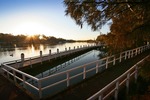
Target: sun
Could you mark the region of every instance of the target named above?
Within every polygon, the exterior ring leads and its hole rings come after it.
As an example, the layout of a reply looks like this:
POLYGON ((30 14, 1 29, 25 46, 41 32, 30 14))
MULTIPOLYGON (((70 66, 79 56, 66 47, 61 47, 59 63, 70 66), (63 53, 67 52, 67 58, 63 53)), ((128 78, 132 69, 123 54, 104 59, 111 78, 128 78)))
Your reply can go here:
POLYGON ((44 34, 49 32, 49 29, 47 27, 40 23, 32 22, 25 22, 23 23, 22 23, 15 27, 17 28, 14 29, 14 33, 17 34, 25 34, 29 36, 32 36, 38 34, 44 34))

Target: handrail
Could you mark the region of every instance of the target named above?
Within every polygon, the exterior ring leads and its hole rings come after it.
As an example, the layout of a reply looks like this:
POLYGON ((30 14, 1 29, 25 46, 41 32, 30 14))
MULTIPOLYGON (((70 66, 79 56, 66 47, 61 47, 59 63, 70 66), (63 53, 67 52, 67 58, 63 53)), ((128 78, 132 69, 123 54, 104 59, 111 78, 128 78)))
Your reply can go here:
MULTIPOLYGON (((14 68, 5 64, 1 64, 6 67, 19 73, 24 75, 37 81, 40 80, 38 78, 34 77, 33 76, 21 71, 14 68)), ((4 67, 3 66, 3 68, 4 68, 4 67)))
POLYGON ((99 95, 106 91, 107 91, 108 88, 114 84, 116 84, 116 82, 120 79, 125 76, 139 64, 149 57, 149 55, 147 56, 134 65, 128 70, 120 76, 107 85, 99 91, 87 99, 88 100, 93 100, 97 98, 98 98, 99 95))

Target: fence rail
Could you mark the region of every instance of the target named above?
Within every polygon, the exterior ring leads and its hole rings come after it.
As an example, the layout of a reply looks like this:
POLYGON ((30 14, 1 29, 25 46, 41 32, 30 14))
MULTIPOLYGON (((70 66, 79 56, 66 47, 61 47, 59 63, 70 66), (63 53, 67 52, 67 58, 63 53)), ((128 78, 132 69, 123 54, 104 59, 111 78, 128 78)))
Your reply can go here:
MULTIPOLYGON (((122 62, 122 61, 133 57, 137 55, 150 48, 150 45, 146 45, 141 47, 140 47, 130 50, 125 51, 120 53, 120 54, 110 56, 96 61, 85 64, 81 66, 76 67, 62 72, 58 73, 42 78, 39 79, 33 76, 27 74, 18 70, 18 69, 13 68, 10 66, 6 64, 2 64, 2 66, 1 70, 3 70, 3 76, 4 76, 8 79, 13 81, 16 84, 20 85, 28 91, 31 92, 30 89, 28 90, 29 87, 35 90, 36 90, 38 97, 38 98, 42 99, 41 98, 45 97, 45 92, 43 91, 49 90, 54 87, 58 85, 62 86, 61 85, 63 84, 67 89, 67 87, 72 85, 72 80, 78 77, 82 78, 81 79, 81 81, 97 73, 107 69, 111 63, 111 65, 115 65, 117 63, 122 62), (55 79, 55 81, 53 82, 47 80, 52 80, 55 79), (88 73, 93 73, 91 74, 88 73), (60 78, 61 77, 63 78, 60 78)), ((116 82, 114 79, 113 83, 116 83, 116 87, 108 94, 106 96, 112 93, 118 89, 119 85, 123 84, 126 80, 126 79, 122 81, 122 83, 116 82)), ((92 99, 89 98, 89 100, 92 100, 94 98, 97 98, 97 95, 100 99, 103 96, 99 94, 102 93, 102 92, 98 93, 97 92, 96 97, 94 94, 94 97, 91 97, 92 99)), ((102 91, 107 90, 111 85, 115 85, 110 83, 110 85, 101 90, 102 91)), ((135 73, 130 73, 128 76, 133 74, 135 73)), ((117 95, 117 94, 118 91, 114 93, 117 95)), ((121 78, 125 75, 119 77, 121 77, 121 78)))
POLYGON ((87 99, 88 100, 93 100, 97 99, 99 100, 103 100, 107 98, 114 92, 115 92, 115 96, 114 94, 115 100, 117 100, 118 96, 119 85, 120 86, 124 84, 126 81, 127 93, 129 89, 129 78, 133 76, 134 74, 135 80, 136 82, 137 78, 137 73, 139 68, 138 65, 142 62, 149 57, 149 55, 147 56, 143 59, 137 63, 124 73, 120 76, 114 80, 106 86, 96 93, 87 99), (111 88, 113 87, 114 88, 110 90, 112 91, 107 91, 111 88), (105 94, 107 95, 104 95, 105 94))

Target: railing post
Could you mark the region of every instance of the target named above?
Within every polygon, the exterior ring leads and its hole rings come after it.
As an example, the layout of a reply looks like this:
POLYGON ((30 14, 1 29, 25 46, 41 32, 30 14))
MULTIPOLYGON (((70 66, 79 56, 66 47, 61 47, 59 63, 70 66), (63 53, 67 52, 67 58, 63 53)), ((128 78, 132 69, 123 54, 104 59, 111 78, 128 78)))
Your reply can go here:
POLYGON ((138 54, 140 54, 140 48, 138 48, 138 54))
POLYGON ((51 54, 51 50, 49 50, 49 62, 50 60, 51 54))
POLYGON ((96 73, 98 73, 98 70, 99 66, 97 62, 96 67, 96 73))
POLYGON ((17 60, 16 60, 15 64, 16 62, 16 68, 18 69, 19 68, 17 60))
POLYGON ((23 67, 24 61, 24 53, 21 53, 21 67, 23 67))
POLYGON ((39 94, 39 98, 41 99, 42 98, 42 94, 41 85, 41 80, 38 80, 38 86, 39 92, 38 90, 39 94))
POLYGON ((69 48, 69 52, 71 50, 70 46, 69 48))
POLYGON ((103 94, 101 93, 98 98, 98 100, 103 100, 103 94))
POLYGON ((115 100, 118 100, 118 96, 119 88, 119 82, 117 81, 115 89, 115 98, 114 96, 115 100))
POLYGON ((84 66, 83 69, 83 79, 87 78, 86 77, 86 66, 84 66))
POLYGON ((107 57, 106 60, 106 70, 108 67, 108 58, 110 57, 107 57))
POLYGON ((75 51, 75 47, 74 45, 74 49, 75 51))
POLYGON ((135 65, 135 83, 137 83, 138 71, 138 67, 139 66, 135 65))
POLYGON ((59 49, 57 49, 57 54, 59 54, 59 49))
POLYGON ((115 56, 114 54, 113 65, 115 65, 116 61, 115 56))
POLYGON ((126 92, 128 95, 129 89, 129 85, 130 77, 130 73, 127 74, 126 87, 126 92))
POLYGON ((120 57, 119 62, 121 62, 122 58, 122 53, 120 53, 120 57))
POLYGON ((127 51, 125 51, 125 61, 127 58, 127 51))
POLYGON ((65 51, 67 51, 67 48, 65 48, 65 51))
POLYGON ((14 70, 13 69, 13 74, 14 82, 16 83, 17 82, 16 79, 16 74, 14 70))
POLYGON ((79 49, 79 46, 76 47, 79 49))
POLYGON ((30 66, 32 69, 32 59, 30 57, 30 66))
POLYGON ((26 85, 25 81, 26 79, 24 74, 22 74, 23 82, 23 86, 26 90, 26 85))
POLYGON ((135 57, 138 53, 138 49, 136 47, 136 50, 135 57))
POLYGON ((70 81, 69 72, 67 71, 66 75, 67 73, 67 88, 70 84, 70 81))
POLYGON ((133 53, 134 53, 132 49, 131 59, 133 57, 133 53))
POLYGON ((128 55, 128 59, 129 59, 131 55, 130 56, 130 51, 129 49, 128 55))
POLYGON ((42 59, 42 51, 40 51, 40 55, 41 63, 41 65, 43 60, 42 59))

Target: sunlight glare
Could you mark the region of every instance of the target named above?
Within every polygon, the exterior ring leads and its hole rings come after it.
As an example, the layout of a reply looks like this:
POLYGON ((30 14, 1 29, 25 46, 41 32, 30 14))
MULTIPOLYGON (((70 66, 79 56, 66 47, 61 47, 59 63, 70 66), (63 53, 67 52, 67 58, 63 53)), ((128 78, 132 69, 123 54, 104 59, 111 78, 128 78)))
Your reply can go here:
POLYGON ((46 32, 46 35, 49 31, 49 29, 45 26, 39 23, 31 22, 26 22, 21 24, 17 26, 16 27, 14 33, 19 34, 24 34, 30 36, 32 36, 38 34, 45 34, 46 32))

